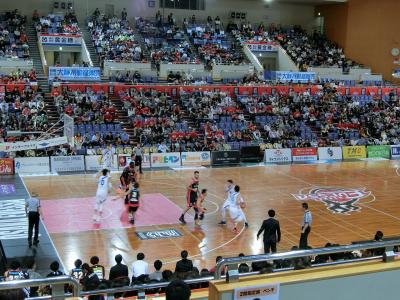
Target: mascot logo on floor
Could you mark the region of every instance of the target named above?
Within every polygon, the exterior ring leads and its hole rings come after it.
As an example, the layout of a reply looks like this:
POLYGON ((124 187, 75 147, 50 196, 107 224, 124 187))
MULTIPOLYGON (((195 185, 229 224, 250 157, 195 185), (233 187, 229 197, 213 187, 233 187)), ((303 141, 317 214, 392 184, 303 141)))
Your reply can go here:
POLYGON ((326 187, 315 187, 307 189, 303 189, 297 194, 291 194, 295 199, 301 201, 305 201, 312 200, 322 202, 326 205, 327 209, 328 209, 334 213, 347 214, 347 215, 353 212, 357 212, 361 210, 360 204, 372 202, 375 198, 371 191, 367 191, 366 188, 348 188, 326 187))

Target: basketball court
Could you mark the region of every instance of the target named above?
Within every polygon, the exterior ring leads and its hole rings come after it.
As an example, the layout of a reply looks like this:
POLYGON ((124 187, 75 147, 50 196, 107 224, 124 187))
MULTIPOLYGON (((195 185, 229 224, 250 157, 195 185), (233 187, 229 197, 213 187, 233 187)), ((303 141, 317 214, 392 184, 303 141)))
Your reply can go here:
MULTIPOLYGON (((313 247, 320 247, 328 242, 346 244, 356 241, 372 239, 377 230, 383 231, 385 237, 396 235, 400 229, 399 174, 400 162, 385 160, 342 162, 327 164, 257 165, 223 168, 200 168, 200 188, 207 188, 209 192, 205 205, 207 212, 201 227, 195 227, 192 215, 186 215, 187 225, 179 225, 178 218, 186 203, 186 186, 193 173, 193 169, 149 171, 144 172, 140 181, 143 204, 138 213, 136 225, 129 224, 122 198, 112 202, 112 195, 106 202, 101 224, 94 224, 92 220, 96 184, 93 174, 75 175, 23 177, 29 191, 39 191, 42 201, 44 222, 67 269, 72 268, 75 259, 89 260, 91 256, 98 255, 107 269, 114 265, 114 256, 121 252, 127 265, 135 261, 137 252, 143 252, 151 266, 155 259, 161 259, 166 267, 173 269, 181 250, 186 249, 199 267, 212 267, 218 254, 225 257, 236 256, 241 252, 249 255, 262 253, 262 240, 257 241, 256 234, 269 209, 274 208, 281 224, 282 238, 277 251, 289 250, 293 245, 298 245, 302 215, 301 203, 307 201, 313 214, 313 224, 309 242, 313 247), (248 229, 242 228, 237 236, 232 231, 232 225, 218 226, 220 219, 220 207, 224 200, 224 186, 227 179, 233 179, 241 188, 241 192, 248 205, 245 211, 250 225, 248 229)), ((119 184, 119 174, 112 174, 114 188, 119 184)))

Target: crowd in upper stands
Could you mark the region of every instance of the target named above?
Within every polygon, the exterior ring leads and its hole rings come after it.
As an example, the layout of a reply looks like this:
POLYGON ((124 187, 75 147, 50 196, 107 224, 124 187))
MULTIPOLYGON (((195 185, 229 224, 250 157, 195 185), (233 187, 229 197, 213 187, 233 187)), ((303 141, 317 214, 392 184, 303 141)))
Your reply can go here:
POLYGON ((20 14, 18 10, 14 10, 0 15, 0 58, 21 58, 25 59, 29 58, 30 53, 29 50, 28 40, 25 29, 26 23, 26 18, 20 14))
POLYGON ((122 62, 143 61, 144 57, 141 45, 135 36, 134 31, 126 17, 125 19, 115 17, 109 18, 105 15, 101 15, 99 10, 97 8, 88 24, 88 27, 91 32, 94 45, 102 63, 106 60, 110 60, 122 62))
POLYGON ((64 15, 50 14, 47 16, 43 16, 39 18, 36 16, 35 21, 36 19, 36 30, 41 33, 50 34, 80 34, 80 29, 78 25, 78 21, 74 13, 70 12, 64 15))

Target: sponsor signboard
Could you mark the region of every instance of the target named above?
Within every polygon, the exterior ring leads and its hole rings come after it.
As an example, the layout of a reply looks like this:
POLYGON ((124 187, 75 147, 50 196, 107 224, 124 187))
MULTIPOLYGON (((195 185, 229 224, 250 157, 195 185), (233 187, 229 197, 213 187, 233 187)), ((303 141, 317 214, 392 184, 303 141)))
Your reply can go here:
POLYGON ((15 188, 14 184, 0 184, 0 195, 10 195, 14 193, 15 193, 15 188))
POLYGON ((366 188, 352 188, 330 187, 322 187, 314 187, 300 190, 298 194, 291 194, 296 200, 304 202, 305 201, 316 201, 324 203, 326 205, 327 209, 334 213, 347 214, 361 210, 361 206, 356 205, 363 202, 368 203, 375 200, 375 198, 371 191, 366 190, 366 188))
POLYGON ((49 159, 51 159, 51 172, 65 172, 84 171, 85 169, 84 160, 84 156, 82 155, 78 155, 76 156, 53 156, 49 159))
POLYGON ((247 45, 252 52, 277 52, 279 48, 279 44, 275 42, 246 42, 245 45, 247 45))
POLYGON ((61 137, 58 137, 50 139, 39 141, 37 141, 37 149, 41 149, 55 146, 60 145, 67 144, 68 142, 66 135, 61 137))
POLYGON ((100 81, 101 72, 100 68, 90 67, 92 68, 70 67, 49 67, 49 80, 53 80, 56 77, 62 80, 73 81, 100 81))
POLYGON ((391 148, 391 158, 394 159, 399 159, 400 157, 400 145, 392 145, 391 148))
POLYGON ((80 46, 82 42, 82 38, 81 35, 63 34, 41 34, 39 38, 40 38, 40 42, 45 46, 80 46))
POLYGON ((37 142, 35 141, 29 141, 27 142, 23 142, 5 143, 1 143, 0 146, 0 151, 6 152, 23 151, 32 149, 36 149, 37 145, 37 142))
POLYGON ((292 160, 292 154, 291 149, 266 149, 264 153, 264 162, 269 163, 290 163, 292 160))
POLYGON ((48 157, 22 157, 20 158, 15 158, 14 163, 15 161, 15 172, 20 174, 25 173, 46 173, 50 172, 50 161, 48 157))
POLYGON ((280 294, 280 284, 278 283, 274 283, 270 284, 247 287, 235 288, 234 293, 234 300, 279 300, 280 294))
POLYGON ((387 145, 373 145, 371 146, 367 146, 368 159, 369 158, 383 158, 390 159, 391 153, 391 147, 387 145))
MULTIPOLYGON (((102 165, 100 160, 101 156, 102 155, 88 155, 86 156, 85 157, 85 167, 86 171, 97 171, 101 170, 103 166, 102 165)), ((118 166, 117 155, 113 155, 113 159, 112 166, 111 170, 117 170, 118 168, 118 166)))
POLYGON ((152 168, 163 167, 177 167, 181 165, 181 157, 179 152, 173 152, 169 153, 152 153, 150 157, 151 165, 152 168))
POLYGON ((293 162, 309 161, 313 161, 318 159, 318 153, 317 148, 293 148, 292 151, 292 158, 293 162))
POLYGON ((210 152, 206 151, 202 152, 182 152, 181 155, 181 160, 182 166, 199 166, 210 165, 211 161, 211 156, 210 152))
POLYGON ((315 82, 316 78, 316 73, 314 72, 300 72, 280 71, 276 71, 274 76, 273 74, 273 77, 275 77, 276 81, 283 82, 291 82, 300 83, 315 82))
POLYGON ((318 156, 319 160, 341 160, 342 158, 342 151, 341 147, 319 147, 318 150, 318 156))
POLYGON ((166 230, 150 231, 142 231, 136 232, 136 235, 142 240, 148 240, 163 239, 168 238, 166 239, 181 237, 182 235, 178 230, 174 229, 164 229, 166 230))
MULTIPOLYGON (((117 159, 118 169, 119 170, 123 170, 131 161, 131 155, 127 154, 120 154, 117 159)), ((150 168, 150 154, 144 154, 142 157, 142 168, 150 168)))
POLYGON ((240 164, 240 151, 234 150, 230 150, 228 151, 215 151, 211 152, 211 157, 212 165, 225 165, 240 164))
POLYGON ((13 159, 9 158, 0 158, 0 175, 13 175, 14 173, 14 164, 13 159))
POLYGON ((359 159, 366 158, 367 153, 366 152, 366 147, 364 146, 344 146, 343 148, 342 146, 343 159, 359 159))

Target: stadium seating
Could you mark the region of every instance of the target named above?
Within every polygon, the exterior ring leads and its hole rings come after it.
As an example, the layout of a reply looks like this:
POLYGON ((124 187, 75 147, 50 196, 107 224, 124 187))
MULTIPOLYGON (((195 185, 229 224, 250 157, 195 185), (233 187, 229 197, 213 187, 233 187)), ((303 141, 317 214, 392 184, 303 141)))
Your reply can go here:
POLYGON ((28 41, 25 30, 26 21, 26 17, 19 14, 18 10, 13 10, 15 11, 5 13, 0 15, 0 59, 13 58, 27 59, 30 55, 28 41))

